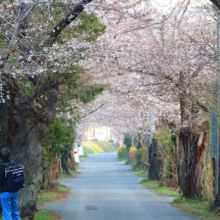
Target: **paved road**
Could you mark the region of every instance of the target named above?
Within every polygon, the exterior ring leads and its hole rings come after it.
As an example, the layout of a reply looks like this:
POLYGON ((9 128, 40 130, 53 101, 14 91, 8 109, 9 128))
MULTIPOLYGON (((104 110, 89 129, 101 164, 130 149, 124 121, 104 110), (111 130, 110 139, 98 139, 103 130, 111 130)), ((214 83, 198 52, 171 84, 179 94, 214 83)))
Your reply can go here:
POLYGON ((81 169, 81 173, 78 178, 63 179, 61 182, 71 188, 72 188, 72 192, 62 207, 62 214, 63 220, 160 220, 187 220, 191 219, 196 220, 199 218, 189 214, 183 214, 167 202, 165 198, 155 195, 139 183, 142 178, 135 175, 132 171, 130 167, 121 162, 118 162, 116 152, 103 154, 91 155, 87 158, 82 160, 80 164, 81 169))

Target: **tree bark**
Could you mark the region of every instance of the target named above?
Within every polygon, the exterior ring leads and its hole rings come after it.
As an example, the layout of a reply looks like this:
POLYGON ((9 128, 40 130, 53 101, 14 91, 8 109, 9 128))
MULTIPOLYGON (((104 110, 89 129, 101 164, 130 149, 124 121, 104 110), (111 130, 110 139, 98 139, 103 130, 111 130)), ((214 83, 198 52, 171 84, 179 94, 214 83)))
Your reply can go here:
POLYGON ((77 171, 76 170, 76 164, 74 156, 74 152, 72 151, 69 152, 70 164, 70 169, 77 171))
POLYGON ((149 147, 149 162, 150 166, 149 169, 148 176, 150 180, 159 180, 161 179, 161 175, 162 168, 163 166, 162 161, 159 157, 159 151, 157 143, 155 139, 153 139, 152 142, 149 147))
POLYGON ((219 190, 217 195, 216 195, 214 203, 212 207, 210 208, 216 212, 220 212, 220 160, 219 162, 219 168, 218 183, 218 190, 219 190))
POLYGON ((61 164, 63 172, 68 173, 69 173, 69 160, 68 162, 69 158, 69 151, 66 149, 63 154, 61 158, 61 164))
POLYGON ((183 127, 180 131, 179 138, 177 145, 177 149, 178 171, 178 178, 181 190, 186 198, 190 198, 197 197, 201 198, 205 189, 205 180, 206 170, 208 162, 208 136, 206 131, 202 131, 198 128, 193 131, 183 127))
POLYGON ((55 156, 51 162, 51 164, 47 166, 43 173, 43 182, 41 188, 41 189, 46 190, 53 190, 57 189, 59 182, 59 175, 58 164, 58 160, 55 156))
POLYGON ((49 125, 52 123, 56 113, 56 103, 58 92, 58 83, 54 80, 50 80, 47 89, 46 99, 42 103, 38 103, 32 98, 24 96, 18 92, 13 93, 13 96, 7 110, 5 106, 1 105, 0 109, 2 117, 6 116, 7 122, 4 118, 4 129, 1 133, 1 147, 6 147, 10 149, 12 153, 11 159, 24 166, 25 168, 26 183, 24 189, 20 190, 19 195, 19 206, 21 217, 29 217, 29 219, 34 219, 34 211, 37 203, 38 193, 42 183, 42 156, 41 139, 47 133, 49 125))

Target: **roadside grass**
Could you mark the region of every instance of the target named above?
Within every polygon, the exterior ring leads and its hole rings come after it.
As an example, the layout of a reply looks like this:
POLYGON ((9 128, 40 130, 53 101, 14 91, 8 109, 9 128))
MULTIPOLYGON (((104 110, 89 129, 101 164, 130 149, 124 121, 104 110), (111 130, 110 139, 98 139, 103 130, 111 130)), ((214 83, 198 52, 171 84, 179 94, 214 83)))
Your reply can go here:
POLYGON ((88 154, 87 155, 89 154, 93 154, 94 153, 93 149, 87 147, 83 145, 84 154, 88 154))
POLYGON ((162 186, 159 181, 155 181, 151 180, 148 179, 148 173, 149 172, 138 169, 135 170, 136 175, 140 176, 144 178, 140 183, 148 187, 153 193, 176 197, 178 197, 179 198, 175 199, 172 205, 177 208, 182 212, 186 212, 191 213, 199 217, 203 220, 219 220, 220 218, 220 213, 215 213, 211 211, 210 210, 210 209, 212 202, 211 200, 207 199, 200 200, 196 199, 187 199, 182 195, 178 192, 172 189, 162 186))
MULTIPOLYGON (((57 218, 50 212, 46 210, 42 210, 40 211, 35 213, 35 220, 59 220, 59 218, 57 218)), ((28 220, 28 218, 23 218, 20 220, 28 220)), ((0 220, 3 220, 3 217, 0 217, 0 220)))
POLYGON ((103 152, 111 152, 116 150, 116 147, 110 142, 106 142, 99 141, 95 142, 105 151, 103 152))
POLYGON ((116 149, 113 145, 113 144, 109 142, 95 141, 84 141, 82 142, 83 146, 84 154, 95 154, 109 152, 115 151, 116 149))
POLYGON ((58 220, 61 218, 59 218, 54 215, 55 214, 46 210, 42 210, 36 213, 35 214, 35 220, 58 220))
POLYGON ((127 159, 126 159, 122 157, 118 157, 118 159, 117 157, 118 161, 126 163, 127 159))
POLYGON ((194 199, 186 199, 185 197, 181 196, 179 198, 175 199, 173 205, 181 211, 186 211, 196 215, 200 217, 201 219, 206 220, 219 220, 220 218, 220 213, 217 213, 210 211, 211 203, 211 201, 207 199, 202 200, 194 199))
POLYGON ((69 173, 65 173, 59 172, 60 179, 65 178, 70 178, 75 177, 75 173, 76 171, 69 169, 69 173))
POLYGON ((181 195, 180 193, 176 191, 169 188, 163 186, 157 181, 151 181, 147 179, 149 178, 144 178, 146 179, 143 179, 140 183, 146 186, 151 189, 154 193, 158 193, 163 195, 175 197, 180 197, 181 195))
POLYGON ((83 156, 80 156, 80 158, 84 158, 88 157, 88 153, 84 150, 86 149, 83 150, 84 154, 83 156))
POLYGON ((99 153, 104 153, 104 151, 97 143, 93 143, 91 144, 93 149, 94 149, 94 152, 99 153))
POLYGON ((141 177, 148 178, 148 172, 144 171, 145 170, 136 169, 135 172, 135 174, 141 177))
POLYGON ((60 184, 59 184, 58 188, 55 190, 48 191, 46 190, 40 190, 38 197, 38 203, 40 204, 47 201, 51 201, 59 199, 63 197, 67 197, 67 196, 70 191, 70 190, 67 186, 60 184))
POLYGON ((149 172, 145 171, 139 169, 136 169, 135 171, 136 175, 143 177, 145 178, 139 182, 142 184, 146 186, 152 191, 155 193, 158 193, 164 195, 175 197, 180 197, 181 195, 181 194, 173 189, 171 189, 167 187, 162 186, 159 181, 155 181, 151 180, 148 179, 148 173, 149 172))
MULTIPOLYGON (((62 199, 66 199, 69 193, 70 193, 70 189, 66 186, 61 184, 59 184, 57 189, 55 190, 40 190, 38 197, 38 204, 42 204, 44 202, 61 200, 62 199)), ((35 220, 60 220, 60 216, 56 213, 45 210, 41 210, 35 213, 35 220)), ((23 220, 25 220, 24 218, 23 220)))
POLYGON ((127 165, 131 165, 134 169, 135 163, 131 162, 127 159, 126 161, 125 159, 125 164, 127 165))
POLYGON ((44 190, 40 190, 40 192, 38 198, 38 202, 41 203, 47 201, 52 201, 53 200, 53 196, 57 195, 56 194, 55 192, 48 192, 44 190))

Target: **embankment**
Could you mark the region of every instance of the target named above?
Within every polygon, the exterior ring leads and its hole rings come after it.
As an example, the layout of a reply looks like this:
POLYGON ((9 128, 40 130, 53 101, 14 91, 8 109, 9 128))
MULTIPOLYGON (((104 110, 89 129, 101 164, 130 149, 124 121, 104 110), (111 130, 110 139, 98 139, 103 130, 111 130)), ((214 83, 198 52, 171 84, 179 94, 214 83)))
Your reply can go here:
POLYGON ((84 141, 82 142, 84 151, 87 155, 88 153, 91 154, 95 154, 109 152, 116 151, 116 147, 110 142, 94 141, 84 141))

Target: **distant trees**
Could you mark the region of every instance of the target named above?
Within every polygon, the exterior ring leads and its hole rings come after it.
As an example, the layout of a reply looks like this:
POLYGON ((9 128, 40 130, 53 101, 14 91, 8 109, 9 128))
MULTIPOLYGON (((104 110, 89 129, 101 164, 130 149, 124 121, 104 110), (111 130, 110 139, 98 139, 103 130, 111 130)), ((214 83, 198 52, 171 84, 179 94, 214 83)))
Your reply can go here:
POLYGON ((130 148, 132 145, 132 138, 129 133, 125 133, 124 135, 124 139, 123 143, 126 147, 128 152, 129 152, 130 148))
POLYGON ((103 90, 101 87, 97 86, 86 85, 80 78, 84 71, 84 66, 79 63, 84 59, 83 52, 88 46, 92 40, 96 40, 98 36, 104 33, 105 27, 94 14, 84 14, 74 25, 73 23, 84 10, 87 4, 92 1, 88 0, 71 4, 60 2, 38 2, 26 1, 26 3, 15 0, 14 2, 4 1, 0 1, 0 49, 0 106, 1 128, 0 132, 1 146, 6 146, 12 150, 12 157, 17 162, 24 165, 26 174, 27 182, 25 189, 20 192, 19 203, 22 218, 28 215, 30 219, 34 219, 34 213, 38 194, 42 181, 42 172, 48 159, 53 161, 53 156, 62 154, 64 143, 70 145, 74 138, 75 123, 78 119, 77 110, 78 103, 83 102, 87 103, 103 90), (44 147, 44 164, 42 161, 42 138, 44 147))
POLYGON ((165 118, 169 123, 171 132, 177 136, 176 146, 178 153, 178 176, 181 189, 187 198, 201 195, 204 189, 206 167, 208 162, 208 118, 209 106, 213 104, 215 99, 216 79, 216 15, 211 4, 202 3, 197 1, 180 1, 173 7, 163 9, 144 7, 135 7, 135 12, 127 11, 109 11, 103 19, 104 23, 111 19, 111 26, 106 30, 106 34, 99 38, 93 54, 93 61, 98 63, 96 71, 104 72, 108 78, 110 94, 96 100, 99 105, 103 100, 106 104, 96 114, 88 118, 98 121, 98 117, 105 121, 122 128, 126 131, 133 130, 135 134, 153 132, 152 125, 159 119, 165 118), (105 47, 100 47, 101 43, 105 47))

